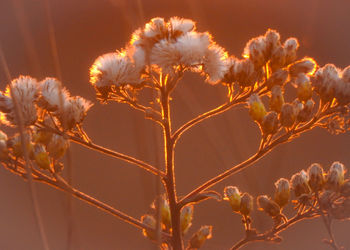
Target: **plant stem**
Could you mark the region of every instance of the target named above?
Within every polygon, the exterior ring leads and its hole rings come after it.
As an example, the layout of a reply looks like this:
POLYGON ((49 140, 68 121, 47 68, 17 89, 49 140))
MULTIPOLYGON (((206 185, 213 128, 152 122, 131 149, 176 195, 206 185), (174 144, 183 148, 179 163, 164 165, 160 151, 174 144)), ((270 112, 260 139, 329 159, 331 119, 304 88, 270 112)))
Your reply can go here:
POLYGON ((165 157, 166 171, 165 184, 168 197, 171 214, 172 230, 172 244, 174 250, 182 250, 183 248, 180 220, 180 211, 177 204, 177 199, 175 182, 174 165, 174 141, 171 134, 171 120, 169 102, 169 93, 167 90, 165 85, 161 91, 161 98, 162 116, 163 124, 164 150, 165 157))

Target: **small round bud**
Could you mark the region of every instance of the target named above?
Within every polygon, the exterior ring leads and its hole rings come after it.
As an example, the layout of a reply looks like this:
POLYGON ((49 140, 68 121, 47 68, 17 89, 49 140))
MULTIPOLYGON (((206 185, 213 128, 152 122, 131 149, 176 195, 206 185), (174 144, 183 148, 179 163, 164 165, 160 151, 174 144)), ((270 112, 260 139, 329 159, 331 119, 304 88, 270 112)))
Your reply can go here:
POLYGON ((274 217, 280 214, 280 208, 278 204, 265 195, 260 195, 259 197, 258 195, 257 202, 260 210, 261 210, 267 213, 269 216, 274 217))
POLYGON ((268 30, 265 35, 266 45, 265 57, 268 59, 270 58, 273 51, 279 46, 280 46, 280 35, 277 31, 269 29, 268 30))
POLYGON ((166 228, 171 228, 171 217, 170 208, 168 200, 164 197, 161 197, 160 206, 161 220, 163 224, 164 224, 166 228))
POLYGON ((64 156, 65 153, 69 146, 69 141, 64 138, 64 137, 57 134, 53 134, 50 141, 47 145, 47 151, 49 152, 50 156, 56 159, 58 159, 64 156))
MULTIPOLYGON (((141 218, 142 223, 150 227, 151 228, 155 229, 156 227, 156 222, 155 218, 151 215, 145 214, 147 215, 143 215, 141 218)), ((154 231, 148 230, 147 229, 143 229, 143 234, 144 236, 150 238, 148 239, 154 240, 156 239, 156 235, 154 231)))
POLYGON ((202 226, 192 237, 190 240, 188 249, 198 249, 201 247, 202 247, 206 240, 211 238, 212 236, 212 226, 202 226))
POLYGON ((309 181, 309 185, 312 191, 316 192, 321 190, 323 187, 325 183, 325 179, 323 169, 320 164, 316 163, 313 163, 308 169, 309 181))
POLYGON ((33 150, 34 158, 34 159, 37 165, 42 169, 44 169, 49 170, 51 166, 51 161, 49 156, 45 149, 45 147, 41 144, 36 144, 34 147, 34 152, 33 150))
POLYGON ((266 48, 266 42, 265 37, 260 36, 252 39, 248 42, 244 50, 244 56, 248 56, 249 58, 254 64, 256 68, 262 67, 266 62, 265 54, 266 48))
POLYGON ((193 214, 193 205, 188 205, 184 207, 183 207, 181 211, 180 217, 181 229, 182 233, 185 234, 187 233, 189 228, 190 228, 192 224, 193 214))
POLYGON ((286 205, 288 204, 290 197, 290 185, 288 180, 284 178, 280 178, 275 184, 275 192, 274 201, 282 208, 286 205))
POLYGON ((335 96, 335 89, 336 87, 339 83, 340 79, 339 74, 339 70, 332 64, 328 64, 316 71, 314 82, 313 80, 313 83, 316 94, 317 92, 323 102, 328 102, 332 100, 335 96))
POLYGON ((240 210, 241 204, 241 195, 237 187, 233 186, 228 186, 224 188, 225 199, 228 200, 233 210, 234 211, 236 212, 240 210))
POLYGON ((283 69, 279 69, 273 73, 268 79, 266 83, 268 89, 272 89, 272 87, 276 85, 283 86, 286 81, 288 77, 288 71, 287 71, 283 69))
POLYGON ((284 97, 282 92, 282 88, 280 86, 276 85, 272 87, 271 91, 271 95, 269 103, 270 109, 271 110, 275 111, 278 113, 280 113, 283 105, 284 103, 284 97))
POLYGON ((279 114, 279 119, 281 123, 282 126, 287 127, 292 127, 294 124, 296 120, 296 114, 295 109, 293 105, 289 103, 284 103, 286 104, 283 104, 280 115, 279 114))
POLYGON ((301 172, 293 175, 290 182, 293 190, 294 190, 295 195, 297 198, 304 194, 309 194, 311 190, 308 184, 309 178, 307 174, 303 169, 301 172))
POLYGON ((299 112, 297 116, 297 120, 301 122, 305 122, 311 118, 312 110, 313 112, 314 104, 315 104, 313 100, 309 99, 309 101, 308 99, 304 105, 304 108, 299 112))
POLYGON ((296 80, 297 90, 297 97, 298 97, 300 101, 306 102, 308 100, 312 97, 312 88, 310 80, 308 76, 304 74, 299 74, 296 80))
POLYGON ((286 63, 286 51, 282 46, 278 46, 273 50, 270 61, 270 66, 272 70, 272 72, 274 72, 279 69, 284 67, 286 63))
POLYGON ((289 66, 289 72, 292 78, 293 77, 298 77, 299 74, 313 74, 315 70, 317 65, 314 59, 310 58, 304 58, 296 62, 289 66))
POLYGON ((269 111, 264 117, 262 121, 261 126, 262 130, 265 135, 272 134, 276 133, 278 129, 278 123, 279 125, 278 117, 277 113, 274 111, 269 111))
POLYGON ((261 123, 263 119, 266 114, 267 113, 264 105, 257 94, 252 94, 250 97, 248 102, 249 106, 249 113, 253 120, 259 122, 257 123, 261 123))
POLYGON ((327 188, 331 190, 338 191, 343 184, 344 182, 345 169, 343 164, 339 162, 334 162, 331 167, 328 173, 327 178, 327 188))
POLYGON ((298 40, 295 38, 291 37, 286 40, 283 46, 285 51, 285 65, 289 65, 290 63, 294 62, 297 57, 296 53, 299 46, 298 40))
POLYGON ((240 213, 243 215, 248 216, 253 209, 253 198, 250 194, 246 193, 244 193, 241 198, 241 202, 240 213))

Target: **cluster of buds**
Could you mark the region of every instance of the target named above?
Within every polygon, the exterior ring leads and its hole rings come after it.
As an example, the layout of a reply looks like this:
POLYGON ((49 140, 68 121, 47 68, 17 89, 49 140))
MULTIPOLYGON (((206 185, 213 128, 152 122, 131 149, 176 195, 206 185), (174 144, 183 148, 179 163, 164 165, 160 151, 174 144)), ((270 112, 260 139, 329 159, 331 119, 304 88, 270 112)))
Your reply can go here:
MULTIPOLYGON (((153 210, 153 214, 142 215, 141 219, 145 224, 152 228, 156 229, 156 218, 157 213, 160 213, 160 227, 163 232, 169 233, 172 231, 171 212, 169 202, 164 195, 158 198, 150 205, 153 210)), ((194 210, 193 205, 190 204, 183 207, 180 212, 180 219, 181 231, 184 236, 187 233, 192 224, 194 210)), ((145 236, 152 240, 156 240, 154 231, 144 230, 143 233, 145 236)))
POLYGON ((57 118, 57 119, 64 130, 69 130, 73 128, 77 125, 80 125, 85 117, 87 112, 92 105, 90 102, 81 97, 77 96, 71 97, 68 91, 62 87, 60 82, 56 79, 52 78, 47 78, 40 82, 35 79, 28 76, 20 76, 12 81, 7 87, 5 91, 0 93, 0 112, 3 113, 6 118, 7 124, 15 126, 20 124, 18 118, 20 117, 25 127, 33 126, 39 119, 39 115, 48 112, 57 118), (16 105, 18 110, 18 115, 16 112, 16 105))
POLYGON ((253 198, 250 194, 246 193, 241 193, 237 187, 233 186, 226 186, 224 190, 224 200, 227 200, 231 206, 232 210, 237 213, 241 214, 245 219, 247 224, 248 222, 249 224, 249 216, 251 212, 253 209, 253 198))
POLYGON ((25 160, 25 154, 27 153, 30 160, 32 160, 40 169, 54 171, 54 172, 61 171, 61 166, 58 160, 63 157, 65 153, 69 146, 69 141, 62 136, 40 129, 35 129, 31 130, 27 130, 24 134, 24 142, 18 133, 11 137, 7 139, 7 135, 0 130, 0 141, 1 149, 0 156, 1 154, 0 160, 5 162, 8 164, 11 162, 10 159, 20 159, 25 160), (25 153, 23 149, 27 151, 25 153))

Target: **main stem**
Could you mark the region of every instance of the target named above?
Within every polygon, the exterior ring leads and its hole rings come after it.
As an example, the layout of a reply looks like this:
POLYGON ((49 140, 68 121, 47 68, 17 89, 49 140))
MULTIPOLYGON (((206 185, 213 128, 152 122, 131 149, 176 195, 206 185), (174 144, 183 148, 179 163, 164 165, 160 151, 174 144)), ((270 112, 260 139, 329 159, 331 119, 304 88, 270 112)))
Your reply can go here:
POLYGON ((164 147, 166 170, 165 184, 171 213, 172 231, 172 245, 174 250, 182 250, 183 248, 180 220, 180 210, 177 201, 175 181, 174 168, 174 140, 172 139, 171 124, 170 110, 169 103, 169 93, 165 85, 161 91, 161 103, 162 109, 163 129, 164 147))

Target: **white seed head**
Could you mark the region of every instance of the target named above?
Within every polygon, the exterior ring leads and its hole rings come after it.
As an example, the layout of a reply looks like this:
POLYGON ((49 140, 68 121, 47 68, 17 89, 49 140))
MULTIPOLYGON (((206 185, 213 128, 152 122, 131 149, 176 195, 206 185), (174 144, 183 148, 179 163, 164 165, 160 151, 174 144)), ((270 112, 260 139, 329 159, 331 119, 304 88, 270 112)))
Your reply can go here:
POLYGON ((299 74, 313 74, 315 71, 317 65, 314 59, 310 58, 304 58, 300 60, 295 62, 289 66, 289 72, 292 78, 293 77, 298 77, 299 74))
POLYGON ((283 46, 285 53, 285 64, 288 65, 294 61, 295 61, 296 57, 296 53, 299 46, 298 40, 297 39, 292 37, 293 38, 288 38, 285 42, 283 46))
POLYGON ((146 24, 143 32, 145 37, 150 38, 159 38, 165 36, 166 34, 167 29, 166 24, 163 18, 157 17, 152 19, 151 20, 151 21, 146 24))
POLYGON ((327 187, 330 189, 334 190, 338 190, 344 182, 345 169, 343 164, 339 162, 334 162, 330 168, 330 169, 327 176, 327 187))
POLYGON ((242 214, 246 216, 250 214, 253 209, 253 198, 250 194, 246 193, 244 193, 241 198, 241 204, 239 212, 242 214))
POLYGON ((294 191, 296 197, 300 197, 303 194, 309 194, 310 192, 310 188, 308 184, 308 180, 309 180, 307 173, 303 170, 302 171, 298 173, 293 175, 290 182, 291 184, 291 186, 294 191))
POLYGON ((335 90, 339 84, 340 79, 339 74, 339 69, 338 69, 332 64, 328 64, 316 71, 314 82, 313 83, 316 91, 324 102, 327 102, 332 100, 335 96, 335 90))
POLYGON ((317 191, 321 190, 325 182, 325 179, 323 169, 320 164, 316 163, 313 163, 308 169, 309 181, 310 182, 308 182, 311 189, 316 192, 317 191))
POLYGON ((211 42, 211 38, 209 33, 188 32, 177 39, 175 46, 177 50, 180 55, 180 63, 189 66, 202 63, 205 56, 208 48, 211 42))
POLYGON ((227 60, 228 58, 227 54, 223 48, 215 44, 211 44, 213 45, 210 45, 207 51, 204 59, 203 68, 204 71, 207 75, 207 81, 212 84, 216 84, 219 81, 223 79, 228 70, 228 64, 227 60))
POLYGON ((252 39, 248 42, 244 50, 244 57, 248 56, 252 61, 256 67, 260 67, 264 65, 266 61, 265 55, 267 47, 266 43, 266 39, 264 36, 260 36, 252 39))
POLYGON ((99 88, 114 85, 118 86, 122 85, 131 84, 136 84, 140 82, 140 68, 136 68, 133 62, 127 55, 126 51, 122 52, 111 53, 105 54, 97 58, 93 64, 90 69, 90 83, 99 88))
POLYGON ((49 111, 55 111, 59 109, 63 106, 64 102, 69 98, 69 93, 66 89, 62 87, 62 85, 60 81, 54 78, 45 78, 40 84, 41 95, 39 99, 38 105, 48 110, 49 111))
POLYGON ((284 178, 280 178, 275 184, 275 194, 274 199, 275 201, 281 208, 288 204, 290 196, 290 184, 288 180, 284 178))
POLYGON ((175 34, 176 34, 178 31, 181 35, 191 31, 195 30, 195 22, 189 19, 187 19, 176 17, 172 17, 169 21, 169 28, 170 28, 172 33, 175 34))
POLYGON ((166 73, 172 73, 174 70, 174 66, 178 66, 181 56, 180 52, 177 49, 174 43, 166 39, 164 39, 157 43, 156 43, 152 49, 150 56, 150 60, 151 64, 155 64, 159 66, 165 74, 166 73))

